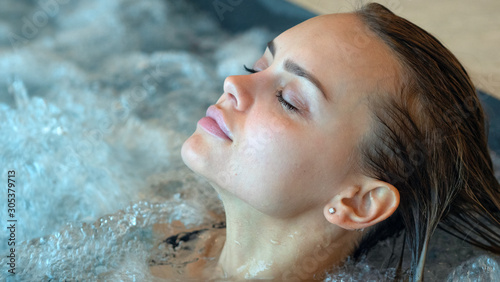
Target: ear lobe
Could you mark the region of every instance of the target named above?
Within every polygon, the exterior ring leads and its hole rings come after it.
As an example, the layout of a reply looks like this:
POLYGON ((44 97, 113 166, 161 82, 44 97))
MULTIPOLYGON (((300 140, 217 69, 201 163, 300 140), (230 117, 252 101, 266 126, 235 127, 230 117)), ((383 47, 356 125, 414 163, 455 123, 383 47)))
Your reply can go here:
POLYGON ((399 192, 395 187, 388 183, 373 179, 361 187, 351 187, 346 189, 340 194, 335 197, 325 208, 325 216, 328 221, 345 229, 362 229, 373 225, 386 219, 394 213, 398 206, 400 201, 399 192), (327 211, 332 205, 335 209, 335 213, 331 214, 327 211))

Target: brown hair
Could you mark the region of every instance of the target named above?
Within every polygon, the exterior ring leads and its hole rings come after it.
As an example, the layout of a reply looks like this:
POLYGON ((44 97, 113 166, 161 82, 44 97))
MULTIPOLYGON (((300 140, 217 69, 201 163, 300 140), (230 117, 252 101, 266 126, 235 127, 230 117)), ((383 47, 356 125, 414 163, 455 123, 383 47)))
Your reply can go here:
MULTIPOLYGON (((500 223, 497 218, 500 213, 500 186, 494 175, 492 163, 488 150, 484 114, 473 85, 466 71, 451 52, 444 47, 436 38, 412 23, 396 15, 380 4, 370 3, 355 12, 369 29, 390 48, 402 66, 402 72, 397 93, 380 93, 372 96, 370 103, 375 125, 360 143, 359 149, 361 153, 360 168, 365 174, 392 184, 400 191, 400 205, 393 215, 373 228, 362 241, 355 256, 367 251, 378 241, 402 233, 411 256, 409 275, 412 280, 421 281, 429 239, 437 227, 474 245, 496 253, 500 253, 500 234, 494 229, 500 227, 500 223)), ((401 267, 402 254, 398 262, 401 267)), ((398 272, 403 273, 400 266, 398 272)))

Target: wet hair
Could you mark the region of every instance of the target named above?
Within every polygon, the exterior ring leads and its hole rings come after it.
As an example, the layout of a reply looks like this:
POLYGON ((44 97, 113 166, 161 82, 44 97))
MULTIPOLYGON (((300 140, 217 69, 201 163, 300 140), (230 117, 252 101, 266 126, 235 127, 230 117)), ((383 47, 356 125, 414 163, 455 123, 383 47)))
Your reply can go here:
POLYGON ((398 272, 401 278, 418 281, 423 279, 423 272, 429 241, 435 229, 439 228, 478 247, 500 254, 500 221, 500 186, 495 176, 487 145, 487 137, 484 114, 473 84, 466 71, 453 54, 434 37, 414 24, 396 15, 380 4, 370 3, 355 12, 369 30, 390 48, 401 67, 401 75, 396 80, 396 93, 377 93, 369 98, 374 125, 359 144, 360 157, 359 168, 365 175, 393 184, 400 192, 400 205, 392 216, 372 228, 361 241, 355 257, 367 251, 379 241, 398 234, 404 237, 406 251, 411 253, 410 268, 405 272, 401 269, 402 253, 399 259, 398 272))

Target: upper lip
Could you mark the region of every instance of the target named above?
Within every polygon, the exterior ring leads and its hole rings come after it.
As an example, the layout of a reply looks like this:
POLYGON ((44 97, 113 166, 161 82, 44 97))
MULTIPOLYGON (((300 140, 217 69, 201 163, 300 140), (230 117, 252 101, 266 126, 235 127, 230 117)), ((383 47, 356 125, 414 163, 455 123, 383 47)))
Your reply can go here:
POLYGON ((231 132, 228 128, 224 120, 222 113, 216 106, 212 105, 207 109, 206 116, 211 118, 215 120, 218 125, 225 134, 229 139, 233 140, 231 132))

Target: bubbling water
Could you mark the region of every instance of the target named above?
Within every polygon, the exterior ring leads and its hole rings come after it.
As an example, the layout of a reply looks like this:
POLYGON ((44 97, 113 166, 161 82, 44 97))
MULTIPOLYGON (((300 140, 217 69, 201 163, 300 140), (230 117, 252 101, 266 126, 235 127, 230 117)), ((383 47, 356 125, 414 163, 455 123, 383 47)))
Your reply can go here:
MULTIPOLYGON (((11 1, 4 3, 0 12, 0 118, 1 176, 11 170, 16 170, 16 262, 16 276, 8 276, 6 255, 0 257, 0 278, 20 281, 61 280, 155 280, 149 270, 148 257, 163 238, 156 238, 153 231, 154 224, 170 224, 177 220, 189 228, 209 226, 217 222, 223 214, 222 206, 212 189, 184 166, 180 157, 180 145, 195 129, 196 121, 204 115, 206 108, 218 99, 225 76, 243 73, 243 64, 251 65, 261 54, 265 44, 276 35, 262 29, 253 29, 232 36, 219 27, 217 20, 191 6, 189 2, 152 0, 143 1, 119 0, 52 1, 58 5, 49 9, 31 1, 11 1), (40 14, 46 13, 47 22, 40 22, 40 14)), ((498 276, 499 267, 491 257, 468 254, 477 257, 450 272, 464 260, 464 253, 458 256, 448 256, 448 265, 429 268, 428 275, 456 280, 498 276)), ((392 271, 377 271, 368 260, 360 263, 347 263, 345 267, 328 276, 327 281, 368 280, 389 278, 392 271)), ((436 252, 453 249, 455 245, 444 245, 448 240, 442 239, 436 252)), ((7 242, 7 232, 0 232, 0 242, 7 242)), ((7 209, 0 209, 0 218, 7 219, 7 209)), ((7 253, 7 244, 1 244, 1 254, 7 253)))

